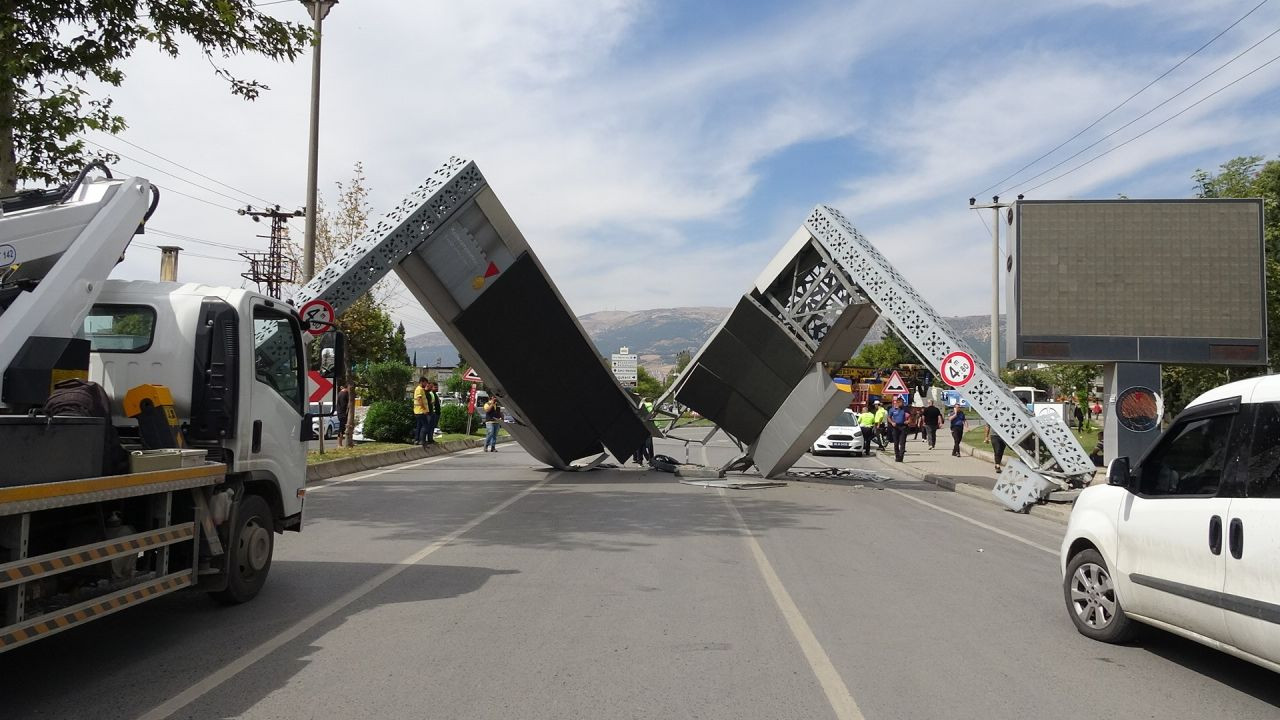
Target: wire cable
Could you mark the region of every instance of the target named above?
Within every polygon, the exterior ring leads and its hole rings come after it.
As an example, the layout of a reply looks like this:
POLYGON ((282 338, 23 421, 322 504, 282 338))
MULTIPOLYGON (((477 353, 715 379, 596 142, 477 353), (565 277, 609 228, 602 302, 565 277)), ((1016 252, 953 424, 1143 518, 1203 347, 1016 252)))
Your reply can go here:
POLYGON ((1099 154, 1063 173, 1024 191, 1028 193, 1045 186, 1082 168, 1112 152, 1142 137, 1176 118, 1225 90, 1256 73, 1268 66, 1280 60, 1279 54, 1251 71, 1204 97, 1175 114, 1137 135, 1099 154))
MULTIPOLYGON (((262 197, 228 184, 184 165, 125 139, 117 135, 111 135, 112 139, 123 143, 202 178, 238 193, 242 196, 262 202, 269 206, 280 205, 262 197)), ((109 152, 113 152, 101 144, 82 138, 91 143, 109 152)))
POLYGON ((236 202, 241 202, 241 198, 230 195, 189 180, 163 169, 116 151, 97 142, 81 137, 83 141, 95 146, 126 160, 156 171, 197 188, 236 202))
POLYGON ((1230 25, 1149 83, 1069 138, 1034 160, 1030 162, 1004 178, 994 183, 974 195, 981 195, 1013 178, 1076 139, 1124 106, 1209 46, 1268 2, 1269 0, 1262 1, 1230 25))
MULTIPOLYGON (((1039 173, 1020 182, 1024 184, 1032 182, 1044 176, 1093 148, 1142 119, 1148 116, 1160 108, 1189 91, 1204 81, 1228 66, 1264 42, 1280 33, 1279 27, 1267 35, 1213 70, 1155 106, 1070 156, 1039 173)), ((999 194, 1006 194, 1014 190, 1019 185, 1012 185, 999 194)))
MULTIPOLYGON (((241 263, 245 261, 240 258, 227 258, 218 256, 189 252, 182 252, 183 256, 193 257, 202 259, 217 260, 227 262, 241 263)), ((130 243, 130 247, 139 247, 145 249, 160 251, 160 247, 146 243, 135 241, 130 243)))

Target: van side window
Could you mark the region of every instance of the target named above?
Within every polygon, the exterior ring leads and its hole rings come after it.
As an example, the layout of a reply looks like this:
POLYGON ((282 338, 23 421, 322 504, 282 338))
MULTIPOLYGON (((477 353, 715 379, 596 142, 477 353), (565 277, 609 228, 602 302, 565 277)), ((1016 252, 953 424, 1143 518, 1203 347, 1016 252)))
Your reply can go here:
POLYGON ((1141 469, 1140 494, 1147 496, 1213 495, 1217 493, 1228 457, 1228 443, 1232 421, 1235 415, 1220 415, 1189 421, 1173 428, 1153 453, 1144 460, 1141 469))
POLYGON ((1273 498, 1280 497, 1280 403, 1265 403, 1257 406, 1251 450, 1247 471, 1247 482, 1246 495, 1250 497, 1273 498))

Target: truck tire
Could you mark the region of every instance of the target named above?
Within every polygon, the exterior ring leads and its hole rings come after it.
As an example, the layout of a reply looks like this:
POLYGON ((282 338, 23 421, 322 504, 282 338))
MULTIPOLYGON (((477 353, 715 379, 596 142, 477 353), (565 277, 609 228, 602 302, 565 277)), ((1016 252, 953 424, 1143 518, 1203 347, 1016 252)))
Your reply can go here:
POLYGON ((246 495, 240 503, 228 545, 227 584, 225 589, 212 593, 213 597, 221 603, 230 605, 244 603, 254 598, 264 585, 270 568, 274 542, 274 524, 272 512, 268 503, 259 495, 246 495))

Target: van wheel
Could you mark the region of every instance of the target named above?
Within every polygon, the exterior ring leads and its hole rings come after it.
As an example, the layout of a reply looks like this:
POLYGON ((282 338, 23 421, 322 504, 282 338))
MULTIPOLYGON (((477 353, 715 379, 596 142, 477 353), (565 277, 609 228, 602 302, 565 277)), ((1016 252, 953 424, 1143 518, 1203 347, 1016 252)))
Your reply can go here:
POLYGON ((1092 639, 1109 643, 1122 643, 1131 639, 1136 631, 1135 624, 1124 611, 1116 594, 1113 580, 1102 556, 1096 550, 1090 549, 1076 554, 1067 565, 1063 586, 1065 599, 1071 619, 1080 633, 1092 639))
POLYGON ((258 495, 248 495, 241 501, 227 550, 228 556, 228 583, 226 589, 212 593, 215 599, 224 604, 240 604, 253 599, 264 585, 270 568, 274 544, 273 519, 269 504, 258 495))

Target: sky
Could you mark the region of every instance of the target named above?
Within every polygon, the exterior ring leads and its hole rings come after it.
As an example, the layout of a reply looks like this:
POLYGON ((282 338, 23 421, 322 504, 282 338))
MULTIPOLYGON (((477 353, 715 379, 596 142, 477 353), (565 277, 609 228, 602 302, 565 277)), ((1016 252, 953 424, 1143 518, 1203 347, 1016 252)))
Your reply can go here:
MULTIPOLYGON (((1280 8, 1280 0, 1260 1, 1026 0, 865 2, 826 0, 757 1, 535 0, 447 3, 430 0, 341 0, 324 23, 319 175, 320 194, 332 206, 338 186, 362 162, 375 221, 453 154, 475 161, 576 313, 733 304, 818 203, 838 208, 943 315, 990 314, 992 260, 991 211, 969 210, 968 198, 1192 197, 1192 174, 1240 155, 1276 156, 1280 146, 1280 60, 1280 8), (1150 87, 1142 89, 1252 10, 1250 15, 1150 87)), ((144 47, 124 64, 125 82, 110 93, 130 127, 118 137, 92 133, 88 139, 121 155, 116 172, 146 176, 167 191, 149 227, 186 238, 151 234, 143 243, 182 245, 179 280, 242 286, 236 248, 265 250, 264 228, 233 212, 246 204, 304 207, 311 57, 290 65, 242 55, 224 61, 229 70, 271 86, 253 103, 234 97, 193 45, 175 59, 144 47)), ((406 290, 392 295, 392 313, 413 336, 436 328, 406 290)), ((158 251, 135 246, 112 277, 155 279, 158 251)), ((269 2, 260 9, 276 17, 309 22, 300 2, 269 2)))

